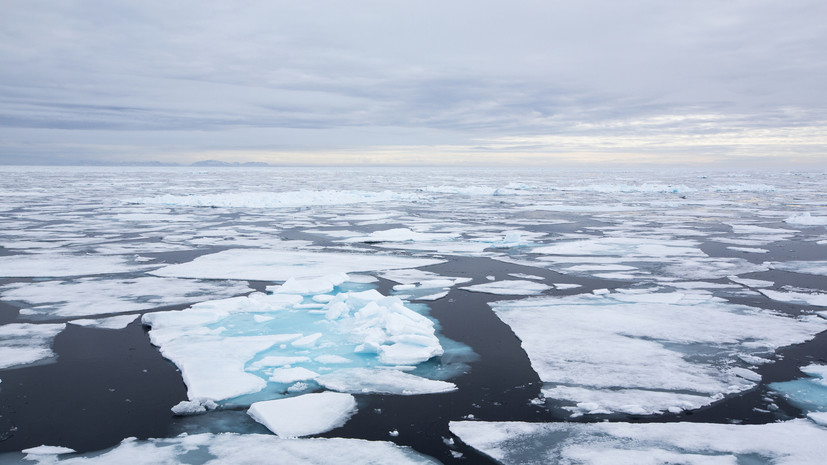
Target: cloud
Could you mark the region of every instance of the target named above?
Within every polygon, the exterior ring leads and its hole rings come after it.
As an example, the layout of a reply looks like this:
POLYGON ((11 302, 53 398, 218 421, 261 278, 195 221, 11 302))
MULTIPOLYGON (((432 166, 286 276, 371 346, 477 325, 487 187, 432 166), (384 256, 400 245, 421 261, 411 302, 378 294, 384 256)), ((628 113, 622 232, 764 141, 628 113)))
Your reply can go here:
POLYGON ((459 153, 497 153, 515 160, 511 146, 556 158, 567 149, 571 154, 616 152, 626 157, 651 152, 728 156, 755 151, 781 157, 799 153, 806 157, 824 149, 823 129, 827 116, 827 63, 821 58, 827 39, 820 19, 827 16, 827 3, 810 0, 783 2, 760 0, 668 2, 654 1, 522 1, 511 4, 490 1, 240 2, 137 2, 8 0, 0 24, 0 163, 47 162, 51 155, 113 161, 128 158, 183 160, 195 153, 217 152, 236 157, 267 152, 304 154, 305 158, 345 160, 355 152, 389 153, 387 147, 454 147, 446 153, 462 161, 459 153))

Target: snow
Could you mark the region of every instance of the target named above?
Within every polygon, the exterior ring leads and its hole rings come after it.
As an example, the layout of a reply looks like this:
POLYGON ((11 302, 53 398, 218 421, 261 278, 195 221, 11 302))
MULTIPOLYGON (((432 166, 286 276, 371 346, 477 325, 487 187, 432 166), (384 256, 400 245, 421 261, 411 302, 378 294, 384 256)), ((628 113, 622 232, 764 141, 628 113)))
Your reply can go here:
POLYGON ((355 398, 349 394, 330 392, 323 392, 300 395, 295 397, 253 403, 247 412, 253 419, 262 424, 278 436, 282 438, 293 438, 323 433, 344 425, 357 410, 355 398))
POLYGON ((413 202, 423 200, 422 196, 416 194, 387 191, 375 192, 364 191, 310 190, 301 190, 286 192, 253 192, 187 195, 173 195, 167 194, 155 197, 128 199, 124 201, 131 203, 158 205, 208 207, 239 208, 255 208, 266 209, 311 206, 338 205, 360 203, 387 202, 413 202))
POLYGON ((547 285, 531 281, 521 280, 505 280, 486 283, 463 287, 459 288, 469 291, 500 295, 537 295, 542 293, 547 290, 552 289, 552 287, 547 285))
MULTIPOLYGON (((437 465, 438 462, 407 447, 399 446, 389 442, 339 438, 282 439, 272 434, 201 433, 168 438, 141 440, 126 438, 120 444, 101 453, 95 452, 63 459, 58 462, 54 456, 45 455, 24 457, 42 464, 57 463, 68 465, 84 464, 89 465, 127 464, 138 465, 178 464, 267 464, 314 465, 351 465, 355 464, 374 465, 396 464, 403 465, 437 465)), ((19 463, 19 455, 10 454, 0 457, 0 462, 19 463)))
POLYGON ((352 368, 339 370, 321 376, 315 380, 327 389, 342 392, 358 394, 366 394, 371 393, 405 395, 429 394, 451 392, 458 388, 452 383, 443 381, 427 379, 392 369, 381 369, 352 368))
POLYGON ((827 226, 827 216, 813 216, 808 212, 804 212, 802 213, 793 215, 785 219, 784 222, 789 224, 811 226, 827 226))
POLYGON ((784 422, 756 425, 713 424, 705 423, 661 423, 643 424, 621 423, 542 423, 451 421, 449 430, 467 444, 505 465, 515 464, 528 465, 553 463, 591 465, 664 465, 674 463, 693 465, 733 465, 743 463, 782 465, 817 465, 823 463, 824 445, 827 430, 806 419, 797 419, 784 422))
POLYGON ((169 277, 274 281, 286 281, 291 278, 296 279, 316 278, 341 273, 354 273, 419 267, 443 263, 443 260, 371 254, 296 251, 282 250, 232 249, 217 253, 201 256, 190 262, 167 266, 151 272, 152 275, 169 277))
POLYGON ((827 328, 827 321, 815 316, 789 318, 769 311, 728 303, 700 291, 675 293, 661 292, 596 292, 594 293, 560 297, 542 297, 491 303, 493 310, 519 337, 534 369, 544 383, 544 397, 561 399, 573 403, 568 409, 575 414, 594 412, 658 413, 671 408, 692 409, 707 405, 727 395, 754 387, 754 382, 729 369, 739 365, 738 354, 750 355, 805 341, 827 328), (582 341, 600 341, 594 344, 583 344, 582 341))
MULTIPOLYGON (((338 370, 346 370, 352 383, 358 378, 345 369, 354 367, 416 365, 444 354, 433 321, 408 307, 399 298, 385 296, 375 290, 340 292, 341 275, 309 280, 288 280, 288 290, 329 290, 330 299, 317 310, 304 308, 301 302, 311 296, 283 293, 254 293, 248 296, 203 302, 182 311, 157 312, 144 315, 143 323, 152 327, 149 333, 151 342, 160 348, 161 353, 179 367, 187 387, 189 399, 208 399, 221 402, 262 391, 262 396, 277 396, 297 381, 323 383, 321 373, 333 380, 338 370), (253 316, 266 315, 272 319, 257 322, 253 316), (332 287, 325 285, 331 281, 340 283, 332 287)), ((442 389, 454 385, 406 374, 405 381, 442 389)), ((379 376, 363 376, 366 383, 377 383, 379 376)), ((399 379, 389 375, 389 384, 399 379)))
POLYGON ((145 276, 127 279, 91 278, 82 278, 64 281, 48 281, 11 284, 0 288, 0 295, 4 300, 24 302, 32 307, 23 308, 23 314, 34 316, 70 317, 113 313, 130 312, 165 306, 182 304, 243 294, 252 290, 244 283, 225 281, 202 281, 145 276))
POLYGON ((54 353, 51 348, 55 336, 65 329, 65 324, 39 324, 13 323, 0 326, 0 370, 24 365, 55 357, 54 353))

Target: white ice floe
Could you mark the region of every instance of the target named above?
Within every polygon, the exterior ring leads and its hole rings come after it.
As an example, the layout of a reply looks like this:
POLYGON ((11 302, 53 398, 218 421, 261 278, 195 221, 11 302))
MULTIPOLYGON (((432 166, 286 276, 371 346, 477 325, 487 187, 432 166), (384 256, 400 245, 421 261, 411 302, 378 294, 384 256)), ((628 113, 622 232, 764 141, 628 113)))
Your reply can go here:
POLYGON ((559 290, 566 290, 575 289, 583 286, 579 284, 569 283, 553 283, 554 287, 559 290))
POLYGON ((42 254, 33 254, 5 256, 0 256, 0 277, 61 277, 84 276, 133 272, 148 269, 147 265, 134 264, 134 257, 102 255, 76 255, 46 253, 42 254))
POLYGON ((728 246, 727 249, 739 252, 750 253, 764 254, 769 252, 769 250, 760 248, 741 247, 733 246, 728 246))
POLYGON ((758 291, 767 297, 773 300, 790 303, 797 304, 809 305, 827 307, 827 294, 814 291, 810 293, 800 292, 785 292, 766 289, 759 289, 758 291))
POLYGON ((662 412, 668 409, 695 409, 721 399, 726 395, 751 388, 755 384, 729 368, 738 366, 738 354, 766 353, 780 347, 808 340, 827 327, 827 321, 816 316, 792 318, 755 308, 731 304, 700 291, 675 293, 657 292, 607 292, 561 297, 544 297, 491 303, 493 310, 519 337, 534 369, 544 383, 544 397, 566 400, 575 404, 567 408, 576 414, 618 412, 641 414, 662 412))
POLYGON ((97 328, 100 329, 124 329, 131 323, 140 317, 140 315, 124 315, 98 319, 78 319, 69 321, 69 323, 80 326, 97 328))
MULTIPOLYGON (((382 296, 377 290, 337 292, 342 275, 311 280, 287 280, 287 290, 327 290, 331 298, 319 308, 307 308, 301 303, 313 295, 278 293, 271 294, 255 293, 248 296, 204 302, 182 311, 158 312, 144 315, 143 323, 151 326, 150 339, 181 371, 191 400, 200 398, 223 401, 247 394, 256 393, 269 386, 267 391, 271 397, 279 397, 296 381, 322 384, 319 374, 334 375, 339 370, 353 367, 415 365, 441 355, 443 351, 432 320, 409 308, 399 298, 382 296), (253 318, 262 314, 270 318, 263 321, 253 318)), ((406 374, 411 382, 442 383, 406 374)))
POLYGON ((418 194, 387 191, 376 192, 362 191, 312 190, 301 190, 288 192, 255 192, 187 195, 172 195, 168 194, 149 198, 138 198, 125 200, 130 203, 206 207, 243 208, 261 208, 265 209, 310 206, 341 205, 359 203, 386 202, 390 201, 399 202, 409 202, 423 200, 422 196, 418 194))
POLYGON ((381 276, 386 279, 399 283, 393 287, 398 297, 410 300, 423 300, 430 301, 437 300, 446 296, 451 288, 455 285, 471 281, 471 278, 449 277, 442 276, 429 272, 413 269, 415 270, 394 270, 382 273, 381 276))
POLYGON ((327 389, 342 392, 358 394, 376 393, 385 394, 409 395, 443 393, 453 391, 458 388, 452 383, 444 381, 434 380, 424 378, 392 369, 351 368, 343 369, 318 377, 316 381, 327 389))
POLYGON ((547 290, 552 289, 552 287, 544 284, 525 280, 505 280, 486 283, 463 287, 459 288, 469 291, 499 295, 538 295, 547 290))
POLYGON ((774 465, 820 465, 824 459, 824 446, 827 430, 806 419, 797 419, 791 421, 758 425, 745 425, 698 423, 656 423, 642 424, 620 423, 592 423, 594 424, 454 421, 450 423, 450 430, 465 443, 505 465, 563 464, 596 465, 662 465, 673 464, 702 465, 732 465, 743 463, 774 465))
POLYGON ((617 256, 626 258, 655 257, 702 257, 707 255, 697 248, 699 242, 686 239, 674 240, 669 240, 645 238, 621 237, 598 237, 598 238, 557 243, 551 245, 533 248, 531 252, 535 254, 589 256, 617 256))
POLYGON ((529 274, 521 273, 509 273, 509 276, 521 279, 541 280, 545 279, 541 276, 533 275, 529 274))
POLYGON ((441 260, 373 254, 368 254, 249 249, 233 249, 199 257, 191 262, 167 266, 150 273, 157 276, 214 279, 234 279, 276 281, 285 281, 291 278, 299 279, 312 278, 340 273, 352 273, 421 267, 445 262, 441 260))
POLYGON ((438 465, 438 462, 411 449, 388 442, 357 439, 332 438, 284 439, 268 434, 202 433, 189 435, 185 434, 172 438, 140 440, 133 438, 124 439, 119 445, 101 452, 86 453, 60 460, 54 455, 30 455, 22 457, 18 454, 0 455, 0 463, 20 463, 21 457, 41 464, 92 465, 126 464, 135 465, 180 464, 279 464, 302 465, 385 465, 389 464, 408 465, 438 465))
POLYGON ((0 296, 6 301, 19 301, 32 306, 21 309, 21 315, 68 317, 137 311, 172 305, 182 304, 243 294, 252 290, 244 283, 225 281, 200 281, 188 279, 163 278, 148 276, 127 279, 85 278, 63 281, 47 281, 11 284, 0 288, 0 296))
POLYGON ((25 454, 38 455, 58 455, 74 453, 76 452, 75 450, 67 447, 57 446, 42 445, 40 446, 24 449, 21 452, 25 454))
POLYGON ((771 281, 754 279, 742 278, 735 276, 728 276, 728 279, 733 282, 747 287, 754 288, 763 288, 772 286, 775 282, 771 281))
POLYGON ((51 347, 55 336, 65 329, 65 324, 37 324, 13 323, 0 326, 0 369, 9 368, 28 364, 55 357, 51 347))
POLYGON ((196 399, 192 400, 188 400, 180 402, 171 408, 171 411, 176 415, 183 416, 200 414, 218 408, 218 404, 211 400, 207 399, 196 399))
POLYGON ((827 225, 827 216, 811 216, 810 212, 804 212, 802 213, 793 215, 785 219, 784 222, 789 224, 809 226, 823 226, 827 225))
POLYGON ((827 276, 827 261, 791 261, 787 262, 772 262, 770 265, 771 268, 784 271, 814 275, 827 276))
POLYGON ((376 231, 366 235, 357 235, 343 240, 343 242, 421 242, 442 241, 451 240, 456 238, 460 235, 456 233, 440 233, 420 232, 414 231, 408 228, 397 228, 392 229, 376 231))
POLYGON ((355 398, 349 394, 334 392, 322 392, 306 394, 294 397, 253 403, 247 412, 253 419, 262 424, 278 436, 282 438, 293 438, 323 433, 344 425, 357 410, 355 398))

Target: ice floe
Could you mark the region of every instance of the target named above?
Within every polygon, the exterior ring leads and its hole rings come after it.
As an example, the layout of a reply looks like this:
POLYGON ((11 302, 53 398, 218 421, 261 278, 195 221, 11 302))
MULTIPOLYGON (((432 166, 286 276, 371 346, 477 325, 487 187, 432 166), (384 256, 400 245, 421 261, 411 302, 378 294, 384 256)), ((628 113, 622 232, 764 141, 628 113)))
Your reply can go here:
POLYGON ((767 289, 759 289, 760 293, 773 300, 790 303, 827 307, 827 293, 813 292, 785 292, 767 289))
POLYGON ((40 324, 13 323, 0 326, 0 369, 9 368, 29 364, 54 357, 55 355, 51 347, 55 336, 65 329, 65 324, 40 324))
POLYGON ((505 465, 561 464, 600 465, 665 465, 669 464, 714 465, 733 465, 742 463, 776 465, 819 465, 824 461, 824 446, 827 430, 806 419, 759 425, 745 425, 698 423, 658 423, 650 424, 612 423, 544 423, 453 421, 449 429, 465 443, 505 465))
POLYGON ((793 215, 785 219, 784 222, 789 224, 811 226, 827 226, 827 216, 813 216, 808 212, 804 212, 802 213, 793 215))
POLYGON ((806 274, 825 276, 827 276, 827 261, 817 261, 799 261, 777 262, 772 262, 769 266, 773 269, 806 274))
POLYGON ((139 318, 141 316, 136 314, 137 315, 124 315, 98 319, 78 319, 69 321, 69 323, 79 326, 89 327, 101 329, 122 329, 127 327, 131 323, 139 318))
POLYGON ((248 249, 233 249, 199 257, 190 262, 167 266, 150 272, 156 276, 213 279, 236 279, 274 281, 285 281, 291 278, 299 279, 312 278, 339 273, 354 273, 419 267, 443 263, 443 260, 370 254, 248 249))
POLYGON ((752 378, 730 368, 738 366, 738 354, 750 355, 771 352, 780 347, 808 340, 827 327, 827 320, 814 316, 791 318, 768 311, 729 303, 701 292, 639 292, 599 292, 562 297, 541 297, 491 303, 493 310, 519 337, 534 369, 544 383, 543 393, 546 397, 564 400, 575 404, 566 408, 577 414, 620 412, 636 414, 656 413, 671 409, 694 409, 754 386, 752 378))
POLYGON ((784 382, 771 383, 768 387, 782 394, 790 402, 807 411, 814 412, 821 412, 827 414, 827 365, 817 364, 812 364, 799 368, 807 377, 784 382))
POLYGON ((552 288, 551 286, 532 281, 522 280, 504 280, 462 287, 459 288, 469 291, 500 295, 535 295, 542 294, 543 292, 552 288))
POLYGON ((457 389, 456 385, 449 382, 424 378, 393 369, 381 368, 377 369, 359 368, 350 368, 336 371, 316 378, 317 382, 328 389, 341 392, 359 394, 365 394, 372 393, 406 395, 429 394, 450 392, 457 389))
POLYGON ((100 255, 77 255, 45 253, 43 254, 35 254, 0 256, 0 277, 61 277, 84 276, 121 273, 131 272, 148 269, 146 265, 135 264, 132 257, 100 255))
MULTIPOLYGON (((433 321, 408 307, 399 298, 385 296, 373 289, 342 292, 347 276, 336 274, 325 278, 289 279, 272 294, 254 293, 248 296, 199 303, 183 311, 158 312, 144 315, 143 323, 152 327, 149 340, 160 348, 162 354, 178 366, 187 385, 189 398, 223 401, 247 394, 257 393, 269 385, 268 397, 280 397, 295 381, 317 385, 362 382, 367 386, 386 385, 401 392, 408 391, 402 380, 442 391, 454 384, 429 380, 394 370, 352 371, 359 367, 391 367, 416 365, 443 354, 443 348, 436 335, 433 321), (325 302, 308 306, 304 301, 326 294, 325 302)), ((413 387, 419 393, 423 388, 413 387)))
POLYGON ((0 297, 8 301, 18 301, 30 305, 21 309, 21 315, 36 317, 40 316, 67 317, 127 312, 233 296, 246 293, 251 290, 245 283, 226 281, 201 281, 188 279, 163 278, 148 276, 125 279, 97 278, 82 278, 64 281, 47 281, 11 284, 0 288, 0 297))
POLYGON ((21 457, 21 453, 0 455, 0 463, 20 463, 21 458, 45 465, 57 463, 68 465, 82 464, 95 465, 121 464, 144 465, 173 464, 274 464, 307 465, 351 465, 355 464, 374 465, 396 464, 403 465, 437 465, 438 462, 411 449, 388 442, 357 439, 328 438, 286 439, 266 434, 202 433, 167 438, 140 440, 133 438, 124 439, 119 445, 101 452, 88 453, 59 458, 54 454, 65 453, 61 450, 51 454, 32 454, 21 457))
POLYGON ((301 395, 293 397, 253 403, 248 410, 248 414, 254 419, 265 426, 279 437, 286 438, 293 438, 323 433, 344 425, 357 410, 356 401, 352 395, 334 392, 322 392, 301 395))
POLYGON ((341 205, 359 203, 386 202, 392 201, 399 202, 419 201, 423 199, 422 195, 411 193, 403 193, 388 191, 375 192, 363 191, 309 190, 286 192, 252 192, 213 194, 179 195, 166 194, 161 196, 129 199, 124 201, 131 203, 204 207, 245 208, 282 208, 310 206, 341 205))

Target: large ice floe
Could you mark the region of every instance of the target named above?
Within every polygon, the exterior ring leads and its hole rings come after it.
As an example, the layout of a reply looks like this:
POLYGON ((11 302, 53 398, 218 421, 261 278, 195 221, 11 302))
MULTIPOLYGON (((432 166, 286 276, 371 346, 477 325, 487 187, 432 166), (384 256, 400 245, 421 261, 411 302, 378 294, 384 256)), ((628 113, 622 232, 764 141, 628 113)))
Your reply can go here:
POLYGON ((351 465, 355 464, 376 465, 396 464, 405 465, 437 465, 437 462, 406 447, 398 446, 390 442, 335 438, 285 439, 266 434, 202 433, 169 438, 142 440, 131 438, 124 439, 119 445, 101 452, 66 455, 65 447, 37 450, 27 454, 10 454, 0 455, 0 464, 24 463, 76 465, 93 465, 128 464, 137 465, 181 464, 230 464, 351 465))
POLYGON ((199 257, 190 262, 167 266, 150 272, 157 276, 189 278, 220 279, 237 279, 275 281, 285 281, 292 278, 313 278, 334 273, 352 273, 422 267, 444 262, 443 260, 370 254, 339 253, 331 252, 314 252, 283 250, 233 249, 199 257))
POLYGON ((45 281, 29 283, 15 283, 0 288, 0 298, 9 301, 22 302, 29 305, 21 309, 20 314, 29 317, 69 317, 134 311, 244 294, 250 290, 245 283, 226 281, 203 281, 146 276, 123 279, 84 278, 62 281, 45 281))
POLYGON ((182 311, 158 312, 144 315, 143 323, 152 327, 149 333, 151 342, 160 348, 161 353, 180 368, 191 402, 225 402, 243 395, 260 394, 232 401, 242 404, 294 394, 323 387, 344 392, 381 392, 397 394, 418 394, 456 389, 452 383, 428 379, 397 370, 412 370, 416 365, 442 355, 444 350, 436 335, 434 322, 396 297, 383 295, 375 290, 348 290, 348 275, 336 274, 322 278, 290 279, 280 286, 271 286, 269 294, 257 292, 247 296, 199 303, 182 311))
POLYGON ((370 192, 372 191, 300 190, 287 192, 254 192, 188 195, 175 195, 167 194, 154 197, 131 199, 127 202, 147 204, 205 207, 248 208, 283 208, 309 206, 340 205, 359 203, 384 202, 392 201, 397 202, 422 200, 423 196, 412 193, 402 193, 390 191, 370 192))
POLYGON ((545 397, 563 400, 573 404, 565 408, 576 414, 619 412, 633 414, 649 414, 699 408, 731 394, 750 389, 760 377, 738 357, 770 353, 779 347, 806 341, 827 328, 827 320, 813 315, 794 318, 755 308, 732 304, 701 291, 683 292, 656 292, 637 290, 575 295, 564 297, 542 297, 491 303, 493 310, 519 337, 534 369, 544 383, 542 391, 545 397))
POLYGON ((642 424, 620 423, 557 423, 481 422, 467 421, 450 423, 450 430, 464 442, 505 465, 557 464, 562 465, 730 465, 747 464, 788 465, 819 465, 823 463, 827 430, 806 419, 759 425, 714 424, 704 423, 658 423, 642 424))

